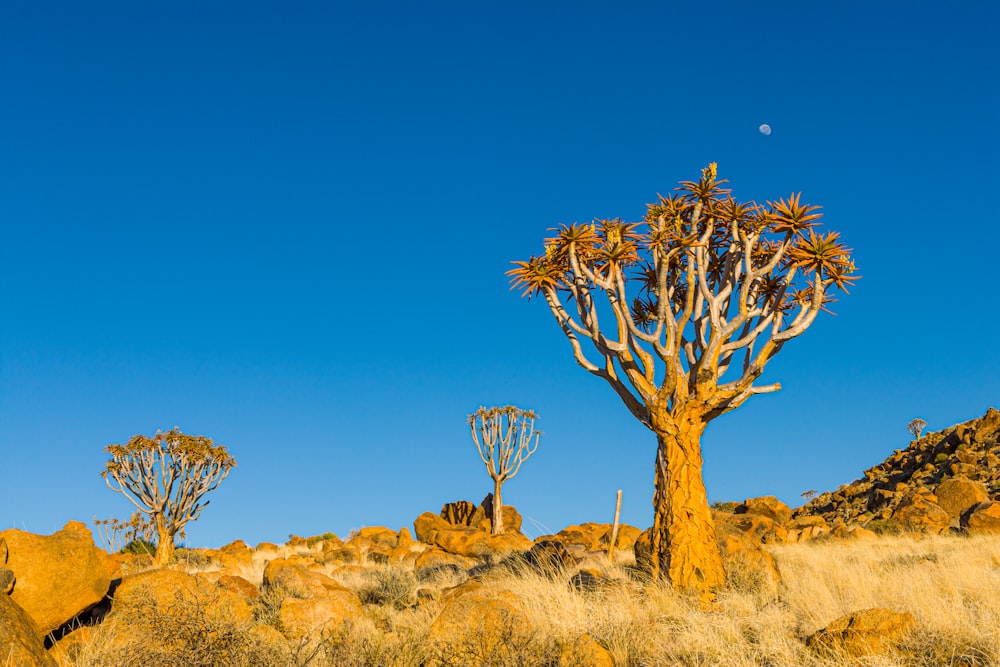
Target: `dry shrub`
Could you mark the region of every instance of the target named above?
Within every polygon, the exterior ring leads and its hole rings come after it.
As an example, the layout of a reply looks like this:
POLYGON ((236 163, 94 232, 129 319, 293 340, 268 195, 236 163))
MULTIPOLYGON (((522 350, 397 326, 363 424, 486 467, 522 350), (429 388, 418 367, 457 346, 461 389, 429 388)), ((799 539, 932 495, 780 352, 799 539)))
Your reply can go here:
POLYGON ((220 599, 206 599, 179 589, 169 603, 158 602, 155 596, 135 596, 127 602, 119 602, 94 634, 92 641, 80 646, 74 661, 75 667, 175 667, 180 664, 192 667, 271 667, 287 663, 288 653, 280 646, 251 631, 252 625, 226 613, 220 599))
POLYGON ((417 581, 414 575, 410 571, 384 566, 368 571, 368 581, 357 592, 362 602, 367 604, 390 605, 397 609, 403 609, 411 605, 415 597, 417 581))

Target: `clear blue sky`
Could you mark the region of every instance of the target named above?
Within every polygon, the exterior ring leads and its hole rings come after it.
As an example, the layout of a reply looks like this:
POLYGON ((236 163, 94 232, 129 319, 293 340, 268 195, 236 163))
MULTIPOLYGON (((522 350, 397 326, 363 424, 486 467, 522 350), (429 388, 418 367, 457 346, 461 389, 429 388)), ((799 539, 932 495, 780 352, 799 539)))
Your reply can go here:
POLYGON ((0 526, 49 533, 70 520, 129 516, 132 506, 102 484, 103 446, 175 426, 226 445, 240 462, 188 535, 192 546, 218 546, 238 538, 253 543, 379 524, 397 528, 451 500, 480 500, 491 488, 464 421, 478 406, 513 403, 540 413, 541 448, 504 489, 532 536, 582 521, 610 521, 616 489, 624 489, 623 521, 650 524, 655 438, 632 418, 610 388, 578 367, 545 305, 508 291, 508 262, 538 253, 549 226, 605 216, 639 220, 647 204, 714 160, 741 199, 772 200, 800 190, 854 251, 863 280, 803 336, 788 345, 764 375, 785 387, 711 423, 703 441, 710 500, 773 494, 794 506, 802 491, 835 489, 908 442, 905 423, 920 416, 937 430, 1000 406, 997 214, 1000 10, 991 2, 700 3, 494 2, 57 2, 6 0, 0 12, 0 526))

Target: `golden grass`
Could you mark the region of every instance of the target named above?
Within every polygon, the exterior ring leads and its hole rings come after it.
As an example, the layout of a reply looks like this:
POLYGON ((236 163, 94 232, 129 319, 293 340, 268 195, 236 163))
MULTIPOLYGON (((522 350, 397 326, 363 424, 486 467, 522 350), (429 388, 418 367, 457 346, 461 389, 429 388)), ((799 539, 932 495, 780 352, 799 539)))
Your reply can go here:
MULTIPOLYGON (((777 587, 744 563, 729 561, 731 588, 720 595, 714 609, 702 609, 695 600, 644 579, 629 562, 594 562, 604 575, 602 584, 579 591, 568 584, 572 572, 541 573, 525 566, 483 568, 478 572, 484 596, 512 593, 522 601, 530 624, 511 633, 512 650, 485 660, 488 665, 556 666, 561 648, 586 632, 610 651, 618 667, 716 666, 821 667, 865 665, 872 667, 961 665, 969 667, 1000 664, 1000 536, 964 537, 959 536, 921 537, 896 536, 870 541, 826 541, 766 547, 775 555, 783 580, 777 587), (843 614, 873 607, 913 613, 918 626, 897 652, 860 658, 815 654, 805 646, 805 638, 843 614)), ((256 657, 244 664, 421 667, 426 664, 456 664, 427 644, 431 624, 446 604, 440 593, 461 579, 453 574, 414 577, 411 570, 394 573, 381 564, 338 578, 366 599, 365 618, 332 634, 302 642, 271 645, 264 641, 269 635, 243 627, 212 627, 212 637, 229 637, 237 654, 225 659, 225 644, 198 647, 219 664, 239 664, 253 653, 256 657), (253 632, 253 642, 241 636, 253 632)), ((92 630, 93 639, 72 652, 77 657, 61 661, 68 667, 169 664, 169 655, 149 654, 143 662, 114 653, 130 614, 92 630)), ((261 612, 256 622, 266 624, 269 614, 261 612)))

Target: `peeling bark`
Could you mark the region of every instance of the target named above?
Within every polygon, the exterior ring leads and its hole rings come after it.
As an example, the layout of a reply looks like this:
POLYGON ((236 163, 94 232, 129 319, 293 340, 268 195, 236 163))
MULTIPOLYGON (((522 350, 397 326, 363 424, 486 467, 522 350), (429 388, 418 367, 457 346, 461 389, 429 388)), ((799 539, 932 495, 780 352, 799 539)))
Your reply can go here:
POLYGON ((657 447, 654 501, 654 520, 651 540, 653 577, 665 579, 679 590, 688 590, 711 596, 712 591, 725 585, 725 572, 716 539, 716 532, 703 479, 700 437, 707 423, 695 412, 679 419, 657 420, 657 447))

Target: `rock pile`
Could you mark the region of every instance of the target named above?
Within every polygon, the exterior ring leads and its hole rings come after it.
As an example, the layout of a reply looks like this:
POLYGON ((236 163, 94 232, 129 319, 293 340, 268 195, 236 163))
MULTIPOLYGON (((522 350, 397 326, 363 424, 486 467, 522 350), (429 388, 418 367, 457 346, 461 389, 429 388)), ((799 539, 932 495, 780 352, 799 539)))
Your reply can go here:
POLYGON ((865 471, 862 477, 832 492, 823 493, 796 511, 796 520, 818 516, 830 525, 839 522, 881 529, 922 531, 936 533, 954 529, 965 529, 971 532, 1000 532, 1000 411, 990 408, 984 416, 938 432, 931 432, 912 442, 904 449, 897 450, 883 462, 865 471))

